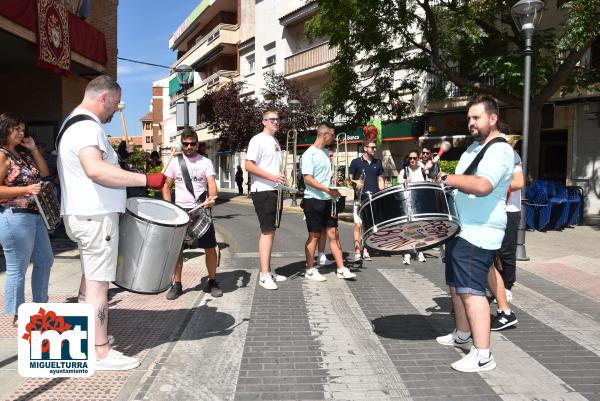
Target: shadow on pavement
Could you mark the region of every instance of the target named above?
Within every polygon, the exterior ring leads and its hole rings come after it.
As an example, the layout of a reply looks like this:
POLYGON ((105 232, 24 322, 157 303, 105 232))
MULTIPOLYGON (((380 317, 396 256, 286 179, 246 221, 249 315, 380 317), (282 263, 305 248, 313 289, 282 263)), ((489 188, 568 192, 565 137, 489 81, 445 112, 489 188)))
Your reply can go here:
POLYGON ((450 315, 444 314, 436 314, 428 316, 413 314, 393 315, 377 318, 372 321, 374 331, 378 336, 391 339, 416 341, 421 340, 431 340, 435 338, 445 331, 444 329, 452 325, 452 319, 450 315))

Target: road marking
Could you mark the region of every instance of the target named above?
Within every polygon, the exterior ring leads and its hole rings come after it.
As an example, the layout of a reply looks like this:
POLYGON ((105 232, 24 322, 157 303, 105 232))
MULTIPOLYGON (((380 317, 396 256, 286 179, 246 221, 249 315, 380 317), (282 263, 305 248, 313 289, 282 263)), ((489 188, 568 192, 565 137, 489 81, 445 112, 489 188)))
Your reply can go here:
POLYGON ((392 361, 377 337, 373 332, 372 327, 344 280, 337 279, 334 274, 327 274, 328 281, 319 283, 304 279, 303 289, 311 332, 320 343, 323 354, 323 368, 328 371, 329 382, 323 384, 325 390, 332 399, 373 400, 411 400, 408 391, 392 361))
MULTIPOLYGON (((501 333, 492 332, 492 351, 497 363, 497 368, 489 372, 480 372, 479 374, 498 395, 505 401, 510 401, 540 399, 547 401, 583 401, 587 399, 575 392, 563 381, 552 373, 530 355, 504 337, 501 333)), ((438 309, 438 305, 433 299, 447 293, 413 270, 405 268, 396 270, 380 269, 381 274, 406 297, 409 302, 424 316, 432 315, 431 311, 438 309)), ((463 355, 457 350, 457 360, 463 355)))

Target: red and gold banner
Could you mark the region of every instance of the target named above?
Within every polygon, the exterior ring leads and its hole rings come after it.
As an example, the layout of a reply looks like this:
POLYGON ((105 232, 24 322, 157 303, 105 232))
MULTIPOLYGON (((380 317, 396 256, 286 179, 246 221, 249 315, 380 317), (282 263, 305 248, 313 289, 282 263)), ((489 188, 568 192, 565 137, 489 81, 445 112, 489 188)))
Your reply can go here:
POLYGON ((58 74, 69 76, 71 68, 71 59, 69 37, 68 14, 62 3, 57 0, 37 0, 38 44, 38 52, 36 64, 40 67, 48 69, 58 74))

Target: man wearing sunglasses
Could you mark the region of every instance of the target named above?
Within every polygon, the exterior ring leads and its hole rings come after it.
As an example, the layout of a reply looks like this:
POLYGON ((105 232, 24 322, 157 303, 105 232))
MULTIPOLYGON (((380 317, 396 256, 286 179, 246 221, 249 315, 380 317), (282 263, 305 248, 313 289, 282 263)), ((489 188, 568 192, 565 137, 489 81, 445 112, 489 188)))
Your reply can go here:
POLYGON ((363 154, 352 161, 349 167, 349 172, 350 178, 355 185, 355 193, 353 205, 354 233, 353 231, 354 243, 354 257, 353 261, 365 260, 370 261, 371 259, 366 247, 361 254, 362 241, 361 236, 362 222, 358 212, 361 202, 360 198, 362 194, 368 191, 374 193, 385 188, 383 164, 380 159, 375 158, 377 147, 376 143, 370 139, 366 139, 363 143, 363 154))
MULTIPOLYGON (((165 172, 167 178, 162 190, 163 200, 171 202, 171 188, 175 182, 175 204, 187 211, 202 203, 204 208, 212 208, 217 198, 217 188, 214 168, 211 160, 198 153, 198 139, 197 134, 192 128, 185 128, 182 133, 181 138, 184 153, 179 158, 171 160, 165 172), (191 193, 186 184, 186 172, 189 177, 193 193, 191 193), (182 163, 185 163, 186 171, 182 171, 182 163)), ((217 244, 214 226, 211 221, 208 231, 185 247, 193 249, 198 248, 204 249, 208 274, 208 280, 205 292, 209 293, 214 297, 222 297, 222 292, 216 279, 217 261, 217 244)), ((181 252, 174 272, 173 283, 166 296, 167 300, 174 300, 183 294, 182 281, 183 256, 181 252)))
POLYGON ((259 221, 261 233, 258 246, 260 263, 259 285, 265 289, 274 290, 278 288, 276 282, 285 281, 287 277, 276 274, 270 270, 271 254, 276 227, 276 215, 278 211, 277 198, 277 184, 286 185, 286 178, 281 174, 282 154, 279 143, 275 136, 279 128, 279 119, 277 111, 272 109, 266 109, 263 114, 263 131, 254 136, 249 143, 246 156, 245 169, 251 176, 251 195, 255 210, 259 221))
POLYGON ((426 178, 432 180, 436 180, 440 172, 439 162, 437 162, 432 158, 433 156, 430 148, 424 147, 421 150, 419 165, 424 169, 426 174, 426 178))

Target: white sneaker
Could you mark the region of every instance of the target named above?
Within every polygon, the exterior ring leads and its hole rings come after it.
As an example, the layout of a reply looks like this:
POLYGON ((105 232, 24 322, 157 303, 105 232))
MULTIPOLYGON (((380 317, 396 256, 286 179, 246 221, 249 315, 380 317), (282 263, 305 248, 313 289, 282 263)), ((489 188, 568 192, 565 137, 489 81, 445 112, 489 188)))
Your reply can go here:
POLYGON ((356 274, 351 272, 347 267, 343 267, 342 269, 337 269, 337 277, 343 279, 351 279, 356 277, 356 274))
POLYGON ((361 255, 359 254, 354 254, 353 258, 348 258, 348 261, 351 262, 358 262, 362 260, 361 255))
POLYGON ((136 368, 140 365, 140 361, 136 358, 126 356, 119 352, 113 349, 111 349, 105 358, 100 360, 96 360, 96 370, 128 370, 136 368))
POLYGON ((411 255, 409 254, 405 254, 403 259, 403 263, 406 265, 410 265, 411 255))
POLYGON ((426 262, 426 259, 423 253, 424 252, 418 252, 417 259, 420 262, 426 262))
POLYGON ((363 257, 362 255, 363 260, 367 261, 371 261, 372 260, 369 253, 366 248, 365 248, 363 252, 363 257))
POLYGON ((320 273, 317 268, 312 267, 314 268, 307 269, 305 273, 305 277, 308 279, 315 281, 320 282, 326 281, 326 277, 320 274, 320 273))
POLYGON ((282 282, 287 280, 287 277, 282 275, 277 274, 273 272, 270 272, 270 275, 274 282, 282 282))
POLYGON ((469 353, 462 358, 458 361, 451 364, 452 368, 458 371, 465 372, 472 372, 489 371, 495 369, 496 365, 495 360, 490 352, 489 358, 484 358, 479 355, 479 351, 476 347, 472 347, 469 353))
POLYGON ((470 350, 472 346, 472 340, 471 336, 465 340, 460 339, 457 334, 456 328, 453 332, 447 335, 437 337, 436 340, 439 344, 448 346, 452 346, 460 348, 466 351, 470 350))
POLYGON ((336 261, 327 259, 326 253, 325 255, 324 253, 320 255, 318 259, 318 262, 320 266, 329 266, 335 264, 335 262, 336 261))
POLYGON ((513 295, 511 290, 505 289, 506 297, 506 299, 508 303, 512 303, 513 295))
POLYGON ((259 285, 264 288, 270 290, 275 290, 278 288, 270 274, 259 274, 259 285))

